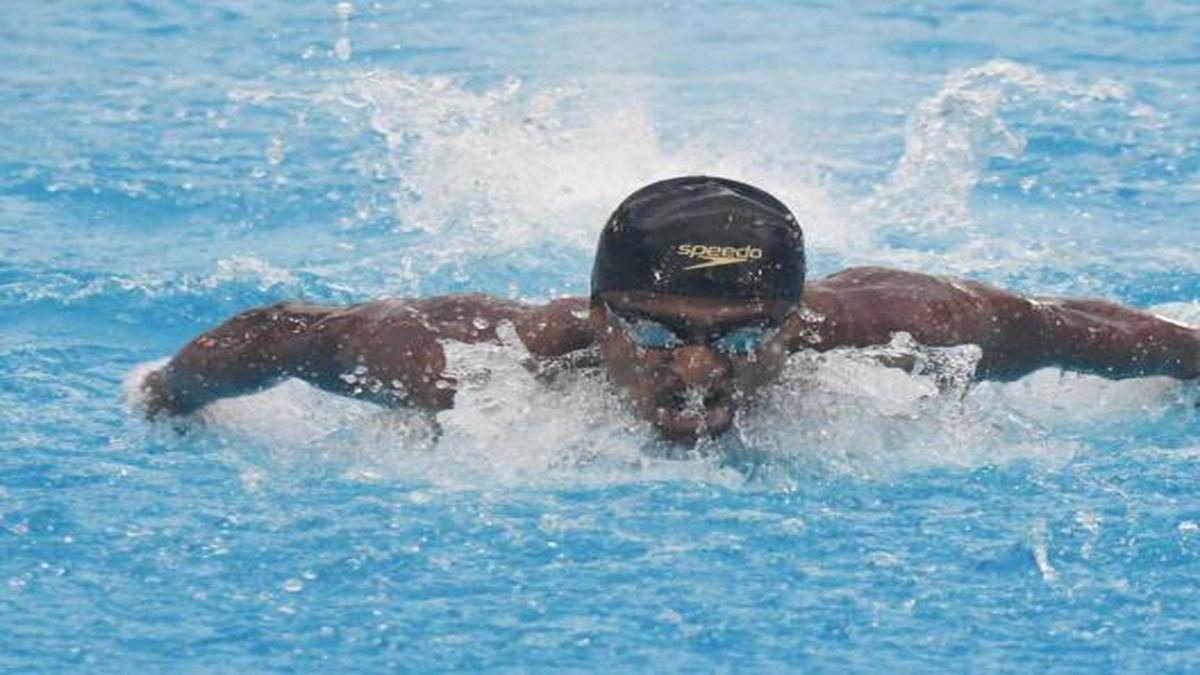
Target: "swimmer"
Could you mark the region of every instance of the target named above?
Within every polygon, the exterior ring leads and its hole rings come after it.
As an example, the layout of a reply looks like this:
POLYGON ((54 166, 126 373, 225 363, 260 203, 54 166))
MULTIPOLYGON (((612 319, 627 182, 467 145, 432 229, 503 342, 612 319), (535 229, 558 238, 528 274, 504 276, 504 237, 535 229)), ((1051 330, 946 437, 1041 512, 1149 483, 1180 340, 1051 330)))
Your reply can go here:
POLYGON ((287 302, 247 311, 195 339, 143 382, 148 416, 187 415, 216 400, 260 391, 286 378, 299 378, 323 390, 388 406, 414 406, 436 411, 453 407, 457 382, 446 372, 445 341, 498 343, 497 327, 508 321, 535 361, 549 363, 591 352, 635 413, 667 438, 684 444, 725 433, 739 408, 753 405, 757 393, 777 379, 792 351, 885 345, 901 331, 929 348, 973 344, 982 349, 976 379, 1012 380, 1044 367, 1058 367, 1116 379, 1156 375, 1185 379, 1200 378, 1200 330, 1104 300, 1025 298, 973 281, 873 267, 852 268, 807 284, 803 231, 786 206, 760 189, 727 179, 695 176, 660 181, 638 190, 620 204, 601 232, 592 274, 590 298, 566 298, 535 306, 481 295, 385 300, 347 306, 287 302))

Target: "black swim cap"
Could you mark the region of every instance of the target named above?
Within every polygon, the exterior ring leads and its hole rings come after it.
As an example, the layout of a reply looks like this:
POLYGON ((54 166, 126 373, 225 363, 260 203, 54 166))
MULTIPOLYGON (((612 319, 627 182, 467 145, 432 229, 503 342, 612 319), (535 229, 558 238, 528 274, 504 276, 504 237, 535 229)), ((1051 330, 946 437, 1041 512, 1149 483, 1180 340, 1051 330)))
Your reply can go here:
POLYGON ((787 207, 766 192, 746 184, 722 178, 693 176, 662 180, 637 190, 618 206, 601 232, 592 275, 592 299, 608 291, 652 291, 664 294, 696 297, 800 301, 805 275, 805 261, 802 230, 787 207))

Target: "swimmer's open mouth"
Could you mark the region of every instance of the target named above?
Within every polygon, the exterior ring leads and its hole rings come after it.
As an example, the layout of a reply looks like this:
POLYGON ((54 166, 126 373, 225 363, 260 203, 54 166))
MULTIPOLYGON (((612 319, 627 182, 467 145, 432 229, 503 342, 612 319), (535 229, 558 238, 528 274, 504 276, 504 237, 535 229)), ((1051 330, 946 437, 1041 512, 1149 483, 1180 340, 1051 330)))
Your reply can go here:
POLYGON ((733 398, 728 392, 695 388, 677 390, 664 392, 655 397, 652 420, 656 427, 670 436, 690 440, 702 436, 716 436, 727 430, 732 423, 734 408, 733 398))

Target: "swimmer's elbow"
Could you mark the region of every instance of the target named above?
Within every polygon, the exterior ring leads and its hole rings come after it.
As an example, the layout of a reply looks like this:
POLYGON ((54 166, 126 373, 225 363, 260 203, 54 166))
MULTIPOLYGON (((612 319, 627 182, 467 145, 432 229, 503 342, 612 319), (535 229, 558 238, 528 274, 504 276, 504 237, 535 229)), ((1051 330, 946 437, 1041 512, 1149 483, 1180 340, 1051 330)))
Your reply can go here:
POLYGON ((991 311, 986 324, 990 327, 982 331, 977 342, 983 351, 975 373, 975 379, 1004 382, 1017 380, 1039 369, 1054 364, 1056 352, 1047 331, 1046 317, 1038 302, 1015 296, 993 297, 991 311))

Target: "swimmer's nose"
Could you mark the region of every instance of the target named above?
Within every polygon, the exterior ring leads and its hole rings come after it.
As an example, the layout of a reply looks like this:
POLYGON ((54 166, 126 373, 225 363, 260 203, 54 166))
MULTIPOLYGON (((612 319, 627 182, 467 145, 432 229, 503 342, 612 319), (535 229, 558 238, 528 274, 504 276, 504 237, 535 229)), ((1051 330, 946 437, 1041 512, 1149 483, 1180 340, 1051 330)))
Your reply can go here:
POLYGON ((705 385, 729 375, 730 365, 727 359, 709 347, 700 345, 688 345, 673 350, 672 357, 672 369, 686 385, 705 385))

